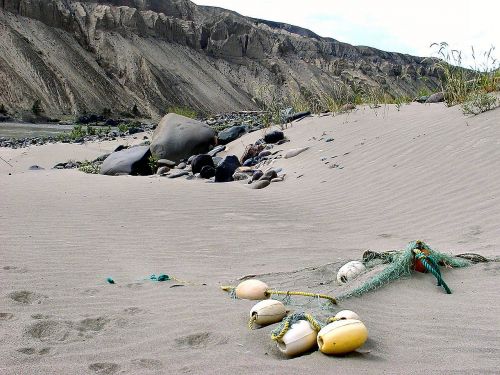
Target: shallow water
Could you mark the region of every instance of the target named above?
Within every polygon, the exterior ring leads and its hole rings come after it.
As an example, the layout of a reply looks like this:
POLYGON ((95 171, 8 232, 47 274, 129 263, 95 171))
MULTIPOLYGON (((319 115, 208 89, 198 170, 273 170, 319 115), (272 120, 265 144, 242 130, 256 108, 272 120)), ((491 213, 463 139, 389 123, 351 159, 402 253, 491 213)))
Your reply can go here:
POLYGON ((69 132, 73 129, 73 125, 45 124, 37 124, 15 123, 10 123, 6 122, 4 123, 0 123, 0 137, 12 138, 16 138, 49 136, 55 136, 61 133, 69 132))

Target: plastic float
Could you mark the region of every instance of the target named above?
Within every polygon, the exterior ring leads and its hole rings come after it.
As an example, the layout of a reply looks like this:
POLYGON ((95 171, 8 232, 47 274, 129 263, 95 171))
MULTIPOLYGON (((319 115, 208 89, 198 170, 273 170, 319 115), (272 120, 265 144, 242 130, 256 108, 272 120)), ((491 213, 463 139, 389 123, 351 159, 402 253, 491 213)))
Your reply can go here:
POLYGON ((328 318, 328 322, 334 322, 334 321, 350 319, 361 320, 358 314, 350 310, 343 310, 339 312, 338 312, 335 316, 329 319, 328 318))
POLYGON ((262 326, 271 324, 279 322, 286 316, 287 312, 285 307, 283 303, 279 301, 270 299, 268 300, 264 300, 254 305, 250 312, 250 319, 248 324, 250 329, 252 329, 254 324, 257 324, 262 326))
POLYGON ((368 337, 368 331, 365 325, 361 321, 353 319, 346 319, 344 320, 337 320, 322 328, 317 335, 317 343, 320 351, 326 354, 332 354, 337 355, 349 353, 361 347, 366 341, 368 337))
POLYGON ((270 298, 269 294, 267 294, 267 290, 269 289, 268 285, 261 281, 256 279, 249 279, 251 280, 246 280, 242 282, 236 287, 235 292, 237 298, 251 300, 264 300, 270 298))
POLYGON ((337 277, 337 281, 342 284, 352 280, 358 276, 362 273, 366 271, 366 266, 360 261, 352 261, 347 263, 338 270, 337 277))
POLYGON ((282 322, 276 329, 272 331, 271 337, 277 344, 277 348, 284 354, 290 357, 296 356, 311 350, 317 346, 317 335, 321 328, 320 324, 309 314, 295 313, 285 318, 282 322))

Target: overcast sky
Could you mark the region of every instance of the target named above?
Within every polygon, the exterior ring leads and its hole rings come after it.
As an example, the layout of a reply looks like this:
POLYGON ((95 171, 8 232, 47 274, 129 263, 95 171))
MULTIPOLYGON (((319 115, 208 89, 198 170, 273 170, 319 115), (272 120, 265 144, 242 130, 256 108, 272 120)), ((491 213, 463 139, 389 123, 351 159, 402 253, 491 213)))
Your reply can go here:
POLYGON ((473 45, 477 51, 485 51, 497 44, 496 56, 500 58, 500 0, 415 0, 411 1, 397 0, 346 0, 342 1, 330 0, 194 0, 195 4, 217 6, 235 11, 243 15, 288 23, 307 28, 322 36, 329 37, 355 45, 366 45, 388 51, 408 53, 420 56, 429 56, 433 54, 429 47, 431 43, 446 41, 453 47, 468 53, 473 45))

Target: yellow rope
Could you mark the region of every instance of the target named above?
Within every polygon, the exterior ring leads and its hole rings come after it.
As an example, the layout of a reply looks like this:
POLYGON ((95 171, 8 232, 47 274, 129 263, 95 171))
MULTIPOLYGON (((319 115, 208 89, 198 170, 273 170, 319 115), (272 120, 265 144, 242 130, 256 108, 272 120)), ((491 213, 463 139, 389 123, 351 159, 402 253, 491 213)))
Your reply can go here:
POLYGON ((248 324, 248 328, 251 330, 253 330, 253 327, 255 322, 257 318, 257 316, 258 315, 254 314, 250 317, 248 324))
MULTIPOLYGON (((277 341, 281 340, 288 331, 290 328, 290 321, 286 320, 281 331, 277 334, 272 333, 271 335, 271 339, 275 341, 277 341)), ((308 314, 304 314, 304 316, 315 331, 318 332, 321 330, 321 326, 312 315, 308 314)))
POLYGON ((327 323, 331 323, 336 321, 341 320, 341 318, 331 317, 327 319, 327 323))
POLYGON ((280 333, 276 335, 272 334, 271 335, 271 339, 275 341, 281 340, 288 330, 289 328, 289 321, 286 321, 284 324, 283 328, 280 332, 280 333))
POLYGON ((312 297, 320 298, 328 300, 334 304, 338 304, 335 298, 324 294, 313 293, 296 291, 285 291, 271 290, 271 289, 266 291, 266 294, 273 295, 271 294, 280 295, 294 295, 312 297))

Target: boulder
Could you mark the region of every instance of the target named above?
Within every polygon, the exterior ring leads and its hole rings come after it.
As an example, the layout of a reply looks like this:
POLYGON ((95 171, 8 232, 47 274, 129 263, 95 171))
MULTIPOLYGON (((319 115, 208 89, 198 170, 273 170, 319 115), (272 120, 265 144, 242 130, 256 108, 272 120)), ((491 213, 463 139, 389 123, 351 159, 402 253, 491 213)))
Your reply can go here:
POLYGON ((163 159, 167 159, 178 162, 182 159, 185 159, 194 154, 198 154, 207 153, 216 143, 216 135, 214 130, 204 123, 173 113, 170 113, 163 117, 154 132, 150 148, 152 153, 156 158, 163 159))
POLYGON ((213 160, 211 156, 207 154, 199 154, 194 157, 191 162, 192 172, 193 174, 200 173, 203 167, 208 166, 215 168, 215 166, 213 160))
POLYGON ((276 143, 283 139, 284 139, 284 134, 282 131, 278 130, 275 130, 268 133, 264 136, 264 142, 272 144, 276 143))
POLYGON ((157 161, 157 165, 160 166, 166 166, 170 168, 172 168, 176 166, 176 163, 170 160, 166 159, 160 159, 157 161))
POLYGON ((268 186, 269 186, 270 182, 269 180, 260 180, 250 185, 251 190, 252 189, 262 189, 268 186))
POLYGON ((218 143, 222 145, 224 145, 233 141, 237 139, 243 135, 247 133, 248 129, 247 126, 243 125, 238 125, 225 129, 218 133, 218 143))
POLYGON ((278 176, 275 170, 272 169, 267 171, 258 179, 261 180, 266 180, 270 181, 278 176))
POLYGON ((443 92, 439 92, 429 96, 425 102, 426 103, 434 103, 443 102, 444 100, 444 94, 443 92))
POLYGON ((152 173, 149 163, 149 158, 151 154, 148 146, 138 146, 111 153, 103 162, 100 173, 104 175, 120 175, 124 174, 135 175, 151 175, 152 173))
POLYGON ((226 146, 224 145, 219 145, 215 147, 210 151, 207 153, 211 156, 214 157, 220 152, 224 151, 226 148, 226 146))
POLYGON ((229 155, 225 157, 217 167, 215 173, 215 182, 228 182, 233 181, 233 175, 237 168, 241 166, 241 165, 237 157, 233 155, 229 155))
POLYGON ((286 121, 287 123, 290 122, 294 121, 299 120, 312 114, 311 113, 310 111, 302 111, 304 112, 299 112, 291 114, 292 115, 287 116, 286 121))
POLYGON ((200 175, 201 178, 208 179, 214 177, 216 172, 215 168, 211 166, 207 165, 206 165, 201 168, 200 175))

